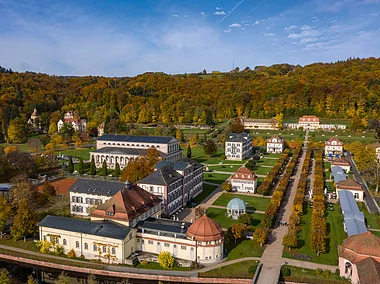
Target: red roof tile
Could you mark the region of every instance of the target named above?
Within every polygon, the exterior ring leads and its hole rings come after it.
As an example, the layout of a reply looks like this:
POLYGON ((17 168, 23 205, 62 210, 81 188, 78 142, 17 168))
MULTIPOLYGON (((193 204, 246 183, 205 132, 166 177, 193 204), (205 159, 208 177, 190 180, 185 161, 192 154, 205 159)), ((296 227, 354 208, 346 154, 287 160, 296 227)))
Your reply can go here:
POLYGON ((348 189, 359 190, 363 190, 362 186, 357 182, 351 179, 345 179, 347 180, 342 180, 338 182, 337 187, 337 188, 342 189, 348 189))
POLYGON ((252 180, 256 180, 257 177, 256 176, 253 172, 244 166, 242 166, 235 172, 231 178, 234 179, 252 180))
POLYGON ((204 215, 196 220, 189 228, 187 232, 187 237, 192 238, 193 238, 197 241, 206 242, 219 240, 223 239, 223 231, 220 225, 216 223, 213 219, 209 218, 205 213, 204 215))

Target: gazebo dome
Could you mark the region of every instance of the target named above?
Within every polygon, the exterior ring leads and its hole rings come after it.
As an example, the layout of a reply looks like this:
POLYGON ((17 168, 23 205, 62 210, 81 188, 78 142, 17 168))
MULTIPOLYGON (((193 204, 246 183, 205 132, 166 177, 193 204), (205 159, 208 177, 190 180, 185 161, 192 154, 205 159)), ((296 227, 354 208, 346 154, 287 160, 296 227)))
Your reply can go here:
POLYGON ((197 241, 206 242, 214 241, 223 239, 223 231, 220 225, 210 218, 205 214, 203 216, 199 218, 191 225, 187 231, 187 237, 192 238, 197 241))
POLYGON ((227 209, 230 210, 239 211, 244 210, 245 212, 246 207, 244 201, 238 198, 232 198, 234 199, 230 200, 227 206, 227 209))
POLYGON ((375 236, 375 235, 368 231, 368 232, 360 234, 356 234, 348 237, 348 238, 343 241, 342 247, 350 250, 358 254, 377 257, 380 257, 380 237, 375 236))

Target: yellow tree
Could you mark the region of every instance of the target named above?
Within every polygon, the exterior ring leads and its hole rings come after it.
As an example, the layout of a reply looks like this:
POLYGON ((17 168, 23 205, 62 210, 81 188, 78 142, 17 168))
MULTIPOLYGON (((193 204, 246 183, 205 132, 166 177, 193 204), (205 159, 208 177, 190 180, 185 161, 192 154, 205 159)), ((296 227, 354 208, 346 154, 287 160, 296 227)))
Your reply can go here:
POLYGON ((231 230, 235 239, 235 244, 237 240, 242 238, 244 233, 246 230, 246 229, 245 225, 238 223, 232 225, 231 230))
POLYGON ((167 251, 161 251, 158 256, 158 261, 160 265, 163 269, 171 269, 174 265, 175 260, 171 253, 167 251))
POLYGON ((265 228, 259 227, 261 228, 257 228, 254 233, 253 240, 261 246, 265 243, 266 239, 267 231, 265 228))

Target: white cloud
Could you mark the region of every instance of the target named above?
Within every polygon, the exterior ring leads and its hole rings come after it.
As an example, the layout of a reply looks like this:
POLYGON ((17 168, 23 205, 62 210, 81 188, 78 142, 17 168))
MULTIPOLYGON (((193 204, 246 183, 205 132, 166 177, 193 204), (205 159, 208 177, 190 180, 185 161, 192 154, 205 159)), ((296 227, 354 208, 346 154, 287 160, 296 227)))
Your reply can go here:
POLYGON ((315 23, 319 21, 320 20, 316 17, 312 17, 312 22, 315 23))
POLYGON ((300 43, 303 44, 304 44, 317 41, 319 39, 317 38, 305 38, 301 39, 300 43))
POLYGON ((206 15, 205 12, 201 11, 203 12, 200 12, 201 15, 206 15))
POLYGON ((288 38, 294 39, 310 37, 315 37, 319 35, 320 33, 319 31, 311 29, 311 26, 309 30, 309 26, 305 27, 304 25, 305 28, 301 30, 303 31, 300 33, 290 33, 288 36, 288 38))
POLYGON ((242 27, 241 30, 246 30, 246 28, 242 27))
POLYGON ((225 15, 227 14, 223 11, 217 11, 212 14, 216 15, 225 15))
POLYGON ((264 33, 264 36, 267 37, 271 37, 275 35, 274 33, 264 33))
POLYGON ((184 17, 187 18, 189 16, 185 14, 184 17))
POLYGON ((231 27, 241 28, 241 25, 238 23, 234 23, 228 26, 231 27))
POLYGON ((171 15, 174 17, 178 17, 178 15, 176 14, 171 15))
POLYGON ((220 7, 216 7, 216 10, 222 10, 224 8, 220 7))
POLYGON ((290 26, 285 28, 286 31, 289 31, 293 29, 296 29, 298 27, 296 25, 292 25, 290 26))
POLYGON ((246 23, 245 22, 244 26, 250 26, 250 24, 246 23))
POLYGON ((369 15, 373 17, 377 17, 379 15, 378 11, 377 13, 370 13, 369 15))
POLYGON ((301 28, 301 30, 305 31, 310 30, 311 30, 311 26, 305 25, 304 24, 301 28))
POLYGON ((260 24, 260 21, 258 20, 256 20, 254 24, 256 25, 260 24))
POLYGON ((226 33, 227 33, 231 32, 231 28, 228 29, 223 31, 226 33))

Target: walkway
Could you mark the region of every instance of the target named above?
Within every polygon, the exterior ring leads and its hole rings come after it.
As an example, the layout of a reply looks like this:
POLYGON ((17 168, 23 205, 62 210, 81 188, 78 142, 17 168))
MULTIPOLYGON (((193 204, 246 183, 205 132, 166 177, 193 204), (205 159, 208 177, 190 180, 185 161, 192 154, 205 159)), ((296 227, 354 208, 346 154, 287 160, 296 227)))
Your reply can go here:
MULTIPOLYGON (((283 248, 282 241, 283 237, 287 234, 288 228, 287 226, 276 226, 269 238, 269 242, 261 258, 261 262, 263 265, 258 281, 259 284, 277 284, 281 268, 285 261, 289 261, 282 258, 283 248)), ((300 176, 302 172, 302 168, 305 158, 306 147, 302 149, 304 150, 300 153, 300 157, 296 166, 297 173, 291 177, 293 181, 289 184, 280 209, 278 215, 279 216, 275 222, 276 225, 278 221, 288 222, 291 212, 294 199, 300 176)), ((304 144, 307 145, 308 131, 306 133, 304 144)))

